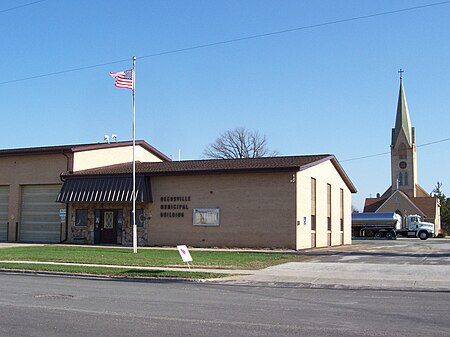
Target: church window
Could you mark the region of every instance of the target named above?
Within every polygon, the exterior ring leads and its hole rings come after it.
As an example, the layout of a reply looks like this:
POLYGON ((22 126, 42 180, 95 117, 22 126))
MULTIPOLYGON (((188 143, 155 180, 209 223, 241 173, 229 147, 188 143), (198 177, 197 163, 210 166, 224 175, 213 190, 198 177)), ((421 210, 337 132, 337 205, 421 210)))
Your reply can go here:
POLYGON ((399 156, 399 159, 406 159, 407 155, 405 154, 407 153, 405 144, 403 143, 402 142, 399 146, 398 152, 399 156))
POLYGON ((402 172, 400 172, 398 178, 398 185, 401 186, 403 185, 403 176, 402 172))
POLYGON ((408 173, 406 172, 404 172, 404 185, 408 185, 408 173))

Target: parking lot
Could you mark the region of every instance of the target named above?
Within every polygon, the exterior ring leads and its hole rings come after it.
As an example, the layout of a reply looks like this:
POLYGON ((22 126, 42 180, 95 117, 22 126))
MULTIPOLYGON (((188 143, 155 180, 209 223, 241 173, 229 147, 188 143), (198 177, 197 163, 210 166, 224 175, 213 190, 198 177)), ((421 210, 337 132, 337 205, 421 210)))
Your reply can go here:
POLYGON ((401 238, 396 240, 389 240, 383 239, 377 240, 373 239, 369 240, 354 240, 352 245, 314 250, 305 253, 316 257, 312 261, 321 262, 363 263, 386 264, 406 264, 429 265, 450 265, 450 238, 442 239, 432 238, 424 241, 412 238, 401 238))
POLYGON ((450 238, 445 239, 430 239, 423 241, 416 239, 380 240, 355 240, 352 245, 314 249, 298 253, 310 256, 310 260, 303 262, 291 262, 263 269, 247 276, 240 276, 236 281, 240 283, 273 284, 287 284, 305 287, 322 288, 369 289, 412 291, 450 291, 450 238))

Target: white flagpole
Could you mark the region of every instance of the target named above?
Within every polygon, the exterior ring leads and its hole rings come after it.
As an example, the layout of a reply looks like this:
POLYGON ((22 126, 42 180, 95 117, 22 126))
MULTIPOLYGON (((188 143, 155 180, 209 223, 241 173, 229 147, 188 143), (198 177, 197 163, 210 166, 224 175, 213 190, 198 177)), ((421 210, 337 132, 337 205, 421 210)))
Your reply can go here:
POLYGON ((133 253, 137 253, 137 235, 136 212, 136 178, 135 155, 135 140, 136 136, 135 127, 135 68, 136 58, 137 57, 133 56, 132 79, 133 90, 132 91, 132 98, 133 120, 132 124, 133 142, 133 174, 132 172, 133 178, 133 191, 132 195, 133 201, 133 208, 132 212, 133 224, 132 222, 133 230, 133 253))

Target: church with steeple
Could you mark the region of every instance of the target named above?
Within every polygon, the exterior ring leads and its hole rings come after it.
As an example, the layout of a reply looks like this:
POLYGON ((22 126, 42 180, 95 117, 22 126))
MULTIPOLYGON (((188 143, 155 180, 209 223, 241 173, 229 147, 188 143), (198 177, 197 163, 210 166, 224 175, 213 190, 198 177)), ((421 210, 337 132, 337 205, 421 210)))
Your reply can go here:
POLYGON ((377 193, 377 198, 367 198, 365 201, 364 212, 395 212, 404 217, 411 214, 417 214, 421 216, 424 221, 430 222, 435 224, 435 233, 437 234, 441 232, 440 206, 438 197, 431 196, 419 185, 418 180, 416 138, 415 128, 412 127, 403 82, 403 71, 400 69, 400 85, 396 116, 395 122, 395 126, 392 130, 391 146, 391 185, 381 196, 377 193))

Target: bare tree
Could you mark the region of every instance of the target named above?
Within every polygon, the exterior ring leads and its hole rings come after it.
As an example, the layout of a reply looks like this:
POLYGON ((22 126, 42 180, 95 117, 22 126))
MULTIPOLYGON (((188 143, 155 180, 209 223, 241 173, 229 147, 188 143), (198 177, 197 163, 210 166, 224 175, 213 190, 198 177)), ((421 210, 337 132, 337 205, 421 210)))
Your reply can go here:
POLYGON ((215 142, 208 145, 203 152, 203 157, 214 159, 225 159, 248 158, 257 158, 262 157, 275 156, 279 154, 278 152, 269 150, 267 146, 267 139, 265 135, 261 136, 258 131, 250 131, 242 127, 239 127, 232 130, 229 130, 223 133, 217 138, 215 142))
POLYGON ((359 213, 359 209, 355 206, 354 207, 353 203, 351 207, 352 213, 359 213))

